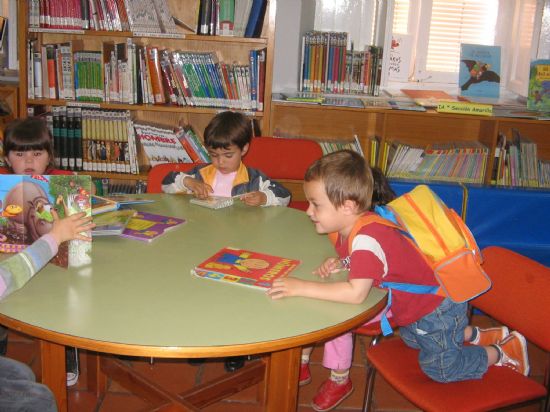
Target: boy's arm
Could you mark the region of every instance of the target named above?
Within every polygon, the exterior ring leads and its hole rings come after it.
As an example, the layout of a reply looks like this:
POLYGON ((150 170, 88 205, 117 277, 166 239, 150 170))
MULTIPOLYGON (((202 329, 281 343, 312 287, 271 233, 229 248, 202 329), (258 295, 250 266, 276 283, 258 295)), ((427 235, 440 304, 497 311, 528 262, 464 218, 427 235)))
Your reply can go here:
POLYGON ((195 178, 195 175, 192 173, 188 174, 181 172, 171 172, 162 180, 162 191, 165 193, 193 193, 190 189, 185 186, 184 181, 185 177, 195 178))
POLYGON ((39 271, 58 252, 58 244, 50 234, 46 234, 37 240, 21 252, 1 262, 0 263, 0 300, 25 285, 31 277, 39 271))
POLYGON ((306 281, 299 279, 290 277, 288 278, 278 279, 274 281, 273 286, 267 293, 274 299, 290 296, 299 296, 344 303, 358 304, 363 302, 367 296, 372 286, 373 279, 352 279, 348 281, 340 282, 316 282, 306 281))
POLYGON ((249 191, 259 191, 265 194, 267 198, 266 202, 264 206, 287 206, 290 202, 291 195, 289 191, 283 186, 279 183, 273 180, 266 176, 261 172, 257 171, 258 175, 252 182, 254 187, 249 191))

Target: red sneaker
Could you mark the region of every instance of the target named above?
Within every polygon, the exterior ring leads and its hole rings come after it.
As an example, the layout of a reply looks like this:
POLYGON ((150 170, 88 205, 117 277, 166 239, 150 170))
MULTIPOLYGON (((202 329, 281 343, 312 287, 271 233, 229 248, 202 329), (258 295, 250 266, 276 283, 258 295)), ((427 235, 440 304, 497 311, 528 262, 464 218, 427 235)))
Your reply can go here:
POLYGON ((303 386, 309 384, 311 381, 311 374, 308 363, 301 363, 300 365, 299 382, 299 386, 303 386))
POLYGON ((337 406, 349 396, 350 396, 354 389, 351 380, 348 378, 343 384, 339 384, 329 379, 326 380, 320 387, 312 402, 312 407, 315 411, 320 412, 330 411, 337 406))

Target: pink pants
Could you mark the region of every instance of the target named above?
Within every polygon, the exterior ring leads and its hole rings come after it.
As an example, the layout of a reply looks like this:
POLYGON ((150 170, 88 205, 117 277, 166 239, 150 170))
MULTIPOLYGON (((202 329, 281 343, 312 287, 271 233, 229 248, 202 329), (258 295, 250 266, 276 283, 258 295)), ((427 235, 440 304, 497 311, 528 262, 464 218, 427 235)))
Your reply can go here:
MULTIPOLYGON (((352 332, 348 332, 325 343, 324 348, 323 361, 322 363, 324 367, 333 370, 346 370, 351 367, 353 355, 353 339, 354 337, 352 332)), ((364 325, 379 321, 381 317, 381 313, 368 322, 364 325)), ((391 317, 391 309, 388 313, 388 318, 391 317)))

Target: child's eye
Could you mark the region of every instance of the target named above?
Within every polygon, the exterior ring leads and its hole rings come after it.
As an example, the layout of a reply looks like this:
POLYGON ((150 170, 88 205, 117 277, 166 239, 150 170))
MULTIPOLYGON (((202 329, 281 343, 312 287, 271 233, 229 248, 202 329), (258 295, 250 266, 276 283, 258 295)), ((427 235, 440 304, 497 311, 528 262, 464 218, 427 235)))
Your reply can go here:
POLYGON ((43 154, 43 152, 41 151, 35 151, 34 154, 34 156, 39 157, 37 156, 42 156, 43 154))

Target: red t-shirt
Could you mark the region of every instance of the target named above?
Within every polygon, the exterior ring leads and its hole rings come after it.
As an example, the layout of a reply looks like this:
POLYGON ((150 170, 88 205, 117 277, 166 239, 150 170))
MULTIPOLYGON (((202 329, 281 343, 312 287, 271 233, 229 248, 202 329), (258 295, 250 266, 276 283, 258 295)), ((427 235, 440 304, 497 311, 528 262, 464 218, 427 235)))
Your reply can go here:
MULTIPOLYGON (((336 245, 336 251, 349 270, 349 279, 365 278, 374 280, 374 286, 378 286, 383 281, 437 286, 438 284, 433 272, 424 259, 409 241, 395 229, 376 223, 371 223, 360 229, 353 240, 351 256, 348 250, 348 239, 341 239, 339 235, 336 245)), ((417 294, 393 290, 392 295, 392 306, 393 318, 397 326, 405 326, 432 312, 442 302, 443 297, 431 294, 417 294)))

